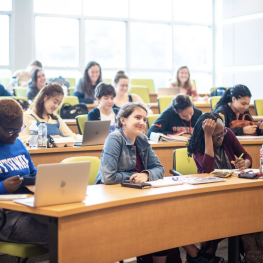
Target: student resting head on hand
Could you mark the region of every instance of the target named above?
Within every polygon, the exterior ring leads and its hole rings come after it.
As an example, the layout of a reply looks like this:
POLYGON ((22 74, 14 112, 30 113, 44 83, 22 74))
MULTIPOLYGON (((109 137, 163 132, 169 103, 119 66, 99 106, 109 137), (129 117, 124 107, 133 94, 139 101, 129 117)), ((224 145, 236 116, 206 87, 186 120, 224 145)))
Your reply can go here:
POLYGON ((47 133, 52 136, 57 135, 65 137, 72 137, 77 140, 81 140, 82 136, 81 135, 77 135, 71 131, 63 120, 53 112, 58 108, 62 101, 64 96, 63 90, 60 84, 56 83, 50 83, 44 87, 39 93, 35 99, 29 110, 24 113, 24 122, 27 126, 25 130, 20 134, 20 138, 23 143, 27 143, 29 139, 30 130, 30 126, 34 120, 39 126, 40 122, 45 122, 47 126, 47 133))
POLYGON ((147 134, 149 138, 152 131, 153 132, 167 134, 172 134, 183 131, 187 134, 191 134, 193 132, 195 124, 197 120, 202 113, 200 110, 194 107, 192 102, 188 96, 183 94, 178 94, 173 100, 171 104, 159 117, 150 128, 147 134))
POLYGON ((230 129, 225 127, 224 123, 222 119, 219 114, 213 113, 208 112, 199 117, 196 123, 194 131, 189 141, 188 148, 188 154, 193 157, 196 163, 198 169, 198 173, 209 173, 217 169, 236 169, 234 168, 243 169, 247 168, 252 166, 252 160, 249 154, 245 150, 236 137, 230 129), (238 157, 243 154, 242 158, 238 157))
POLYGON ((248 110, 252 94, 246 85, 238 84, 227 90, 219 101, 216 106, 215 112, 220 114, 224 118, 225 126, 230 128, 236 136, 249 135, 261 135, 263 132, 263 123, 260 123, 243 127, 242 125, 240 126, 233 125, 237 119, 241 121, 245 113, 246 114, 245 119, 247 121, 254 121, 248 110))
POLYGON ((114 99, 116 95, 116 93, 114 87, 110 84, 105 83, 101 82, 97 86, 95 90, 95 96, 99 104, 99 106, 95 108, 91 109, 93 110, 88 113, 88 120, 91 121, 106 120, 111 120, 110 127, 111 125, 110 130, 111 132, 115 130, 116 119, 119 109, 113 108, 114 103, 114 99))
POLYGON ((79 102, 84 102, 82 103, 90 104, 94 103, 95 99, 94 92, 95 94, 95 88, 101 81, 102 83, 102 74, 100 64, 94 61, 90 61, 87 65, 84 71, 83 77, 80 79, 76 87, 73 95, 78 97, 79 98, 79 102))
MULTIPOLYGON (((23 110, 17 102, 11 98, 0 99, 0 164, 0 195, 16 193, 23 193, 24 188, 20 187, 23 180, 23 176, 31 174, 32 176, 36 175, 36 169, 32 161, 29 153, 21 141, 17 138, 19 133, 25 128, 23 121, 23 110)), ((27 243, 35 244, 47 247, 48 234, 48 229, 47 225, 41 224, 34 218, 28 214, 15 211, 7 210, 6 212, 6 222, 3 228, 0 232, 0 240, 3 241, 27 243)))

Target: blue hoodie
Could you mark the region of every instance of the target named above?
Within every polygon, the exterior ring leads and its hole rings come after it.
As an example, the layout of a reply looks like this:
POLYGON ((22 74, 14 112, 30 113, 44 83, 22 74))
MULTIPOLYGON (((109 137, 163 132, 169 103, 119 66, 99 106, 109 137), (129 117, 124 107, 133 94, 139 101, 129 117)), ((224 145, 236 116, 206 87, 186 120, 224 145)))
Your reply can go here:
POLYGON ((34 166, 29 153, 21 141, 17 138, 15 142, 11 144, 0 143, 0 194, 7 194, 7 192, 4 186, 3 181, 8 178, 16 175, 20 175, 20 177, 22 177, 30 174, 31 175, 36 175, 37 170, 34 166))

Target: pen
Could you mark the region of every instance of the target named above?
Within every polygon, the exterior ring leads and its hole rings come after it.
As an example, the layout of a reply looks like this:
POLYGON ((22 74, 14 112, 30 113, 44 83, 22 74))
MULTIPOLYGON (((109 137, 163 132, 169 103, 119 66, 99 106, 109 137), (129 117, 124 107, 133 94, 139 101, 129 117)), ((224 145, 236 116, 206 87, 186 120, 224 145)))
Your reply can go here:
POLYGON ((239 157, 240 158, 242 158, 244 154, 243 152, 239 157))

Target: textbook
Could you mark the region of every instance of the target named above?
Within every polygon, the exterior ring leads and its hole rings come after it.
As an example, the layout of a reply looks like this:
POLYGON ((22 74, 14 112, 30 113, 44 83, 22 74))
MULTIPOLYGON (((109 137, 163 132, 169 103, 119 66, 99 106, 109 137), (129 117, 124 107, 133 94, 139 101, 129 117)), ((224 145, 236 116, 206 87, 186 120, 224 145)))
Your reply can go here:
POLYGON ((178 135, 170 135, 168 136, 161 133, 159 133, 151 132, 150 139, 151 140, 155 142, 164 141, 173 142, 177 141, 186 142, 188 141, 188 138, 178 135))

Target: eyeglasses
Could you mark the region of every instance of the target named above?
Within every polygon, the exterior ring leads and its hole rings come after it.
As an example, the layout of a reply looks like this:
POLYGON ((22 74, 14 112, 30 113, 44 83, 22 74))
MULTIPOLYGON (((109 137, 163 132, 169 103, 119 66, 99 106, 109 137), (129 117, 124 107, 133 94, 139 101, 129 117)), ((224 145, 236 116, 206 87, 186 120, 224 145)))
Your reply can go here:
POLYGON ((17 133, 19 133, 25 130, 26 126, 24 123, 23 123, 22 127, 19 129, 6 128, 0 124, 0 125, 3 129, 4 131, 8 133, 10 137, 17 133))
POLYGON ((214 137, 212 137, 213 142, 214 141, 218 140, 222 137, 224 137, 227 133, 228 132, 225 128, 224 133, 221 134, 221 135, 214 137))

